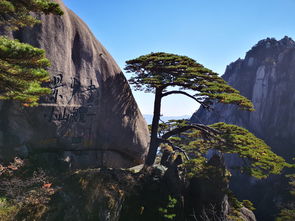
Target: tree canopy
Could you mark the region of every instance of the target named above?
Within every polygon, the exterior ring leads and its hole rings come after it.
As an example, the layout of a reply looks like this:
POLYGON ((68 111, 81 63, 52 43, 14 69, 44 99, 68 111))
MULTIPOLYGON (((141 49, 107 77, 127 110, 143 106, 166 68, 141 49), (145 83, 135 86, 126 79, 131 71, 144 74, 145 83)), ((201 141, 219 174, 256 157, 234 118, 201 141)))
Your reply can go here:
POLYGON ((184 151, 190 156, 190 160, 187 164, 191 170, 191 174, 196 174, 196 171, 201 169, 206 161, 205 157, 209 150, 214 150, 222 154, 234 154, 242 160, 241 165, 231 169, 236 169, 244 173, 257 178, 265 178, 271 174, 279 174, 284 167, 290 167, 292 166, 284 161, 286 160, 272 152, 270 147, 262 140, 258 138, 247 130, 241 127, 221 122, 206 126, 201 124, 192 124, 187 120, 175 120, 167 123, 161 123, 159 132, 161 140, 178 149, 184 151))
POLYGON ((164 97, 173 94, 182 94, 188 96, 206 107, 209 99, 218 101, 224 103, 236 104, 245 109, 249 110, 253 110, 253 106, 252 102, 240 94, 239 91, 233 88, 216 73, 198 63, 194 60, 186 56, 182 56, 161 52, 157 53, 151 53, 126 62, 125 70, 129 73, 135 73, 130 79, 129 82, 134 86, 135 90, 141 90, 147 92, 151 92, 155 93, 156 89, 162 91, 161 97, 164 97), (199 93, 191 95, 183 90, 192 90, 199 93), (168 91, 168 87, 178 87, 178 90, 168 91))
MULTIPOLYGON (((28 44, 21 43, 17 40, 12 40, 2 35, 0 38, 0 99, 11 99, 19 101, 26 106, 33 106, 38 104, 39 97, 43 95, 49 94, 51 90, 48 88, 42 87, 42 83, 49 80, 49 76, 46 69, 50 64, 49 60, 45 58, 45 51, 34 47, 28 44)), ((62 15, 63 13, 58 4, 47 0, 2 0, 0 3, 0 27, 6 29, 15 30, 27 26, 33 26, 41 21, 36 18, 29 12, 62 15)))

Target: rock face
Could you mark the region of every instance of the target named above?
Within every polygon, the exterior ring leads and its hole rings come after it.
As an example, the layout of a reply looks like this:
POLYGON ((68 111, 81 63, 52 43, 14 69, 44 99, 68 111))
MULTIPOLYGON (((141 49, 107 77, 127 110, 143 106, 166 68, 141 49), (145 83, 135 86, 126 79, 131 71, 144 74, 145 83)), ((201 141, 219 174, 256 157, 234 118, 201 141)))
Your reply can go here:
MULTIPOLYGON (((201 108, 190 118, 194 122, 209 124, 217 122, 221 122, 232 123, 246 128, 259 137, 266 141, 273 151, 289 160, 295 156, 295 115, 293 111, 295 103, 295 42, 291 39, 286 37, 278 41, 274 39, 266 39, 259 42, 247 53, 244 59, 239 59, 228 66, 223 77, 231 85, 252 101, 255 107, 256 111, 252 112, 241 111, 235 106, 231 105, 215 104, 213 111, 209 112, 201 108)), ((286 184, 282 176, 273 176, 266 180, 262 181, 258 181, 252 178, 245 176, 232 176, 231 189, 242 199, 248 199, 254 202, 256 209, 257 220, 274 220, 274 214, 278 212, 278 205, 284 201, 284 192, 287 189, 286 184)), ((234 166, 241 163, 240 159, 234 156, 226 156, 227 165, 234 166)))
POLYGON ((241 216, 240 218, 244 221, 256 221, 256 218, 252 211, 246 208, 247 207, 242 207, 241 210, 241 216))
POLYGON ((46 55, 52 64, 49 70, 52 80, 48 85, 52 90, 52 95, 42 99, 38 108, 23 108, 16 104, 6 102, 0 104, 0 159, 7 160, 16 153, 26 155, 32 152, 47 153, 58 153, 61 158, 68 162, 71 167, 129 167, 141 163, 145 155, 149 140, 149 135, 146 123, 143 118, 132 95, 130 88, 121 70, 107 51, 95 38, 85 23, 59 0, 57 0, 65 14, 61 16, 41 15, 42 25, 38 25, 31 29, 22 30, 14 33, 10 33, 10 36, 46 50, 46 55))
POLYGON ((247 128, 257 136, 265 140, 272 147, 274 151, 286 157, 294 156, 295 152, 295 148, 291 148, 295 145, 295 115, 293 111, 295 103, 295 43, 292 39, 285 37, 279 41, 272 39, 266 39, 259 42, 247 53, 245 59, 239 59, 228 66, 223 77, 230 85, 239 90, 241 94, 252 100, 256 111, 250 112, 241 111, 236 107, 232 105, 228 105, 218 104, 214 106, 214 111, 209 112, 201 108, 192 116, 192 121, 197 122, 201 121, 207 124, 218 122, 224 122, 236 124, 247 128))

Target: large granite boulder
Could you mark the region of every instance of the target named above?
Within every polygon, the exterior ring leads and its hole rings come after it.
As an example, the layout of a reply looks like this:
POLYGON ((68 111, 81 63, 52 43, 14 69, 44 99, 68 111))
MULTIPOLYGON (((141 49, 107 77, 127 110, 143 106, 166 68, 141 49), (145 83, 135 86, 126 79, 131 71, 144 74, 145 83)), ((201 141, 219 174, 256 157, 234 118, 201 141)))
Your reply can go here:
POLYGON ((17 154, 26 156, 31 153, 49 154, 50 153, 57 154, 75 168, 88 167, 129 167, 142 163, 148 146, 149 136, 147 126, 132 95, 129 85, 120 69, 106 49, 98 42, 85 23, 75 14, 71 10, 67 9, 61 1, 57 0, 64 12, 63 16, 41 15, 42 25, 38 25, 31 29, 27 29, 7 34, 12 37, 46 50, 46 54, 52 64, 49 70, 52 80, 48 85, 52 90, 52 95, 42 99, 38 108, 26 108, 11 102, 0 103, 0 160, 8 160, 17 154))

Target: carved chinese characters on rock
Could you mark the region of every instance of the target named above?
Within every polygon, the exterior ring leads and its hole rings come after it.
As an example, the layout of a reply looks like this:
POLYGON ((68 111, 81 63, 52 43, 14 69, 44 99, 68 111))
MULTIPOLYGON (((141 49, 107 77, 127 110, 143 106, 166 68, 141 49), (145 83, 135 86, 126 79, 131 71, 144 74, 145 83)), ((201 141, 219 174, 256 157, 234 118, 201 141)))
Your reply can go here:
POLYGON ((56 72, 48 86, 52 89, 52 93, 45 103, 41 104, 41 106, 46 106, 44 117, 47 122, 56 124, 58 128, 57 129, 58 137, 66 139, 74 145, 77 144, 84 144, 84 146, 91 146, 93 143, 93 130, 95 129, 93 125, 93 120, 96 115, 99 95, 98 86, 95 85, 92 79, 89 79, 87 83, 82 83, 78 78, 74 77, 67 81, 66 81, 63 73, 56 71, 56 72))
POLYGON ((50 99, 53 103, 57 103, 58 95, 61 99, 62 98, 64 97, 60 94, 59 93, 59 88, 63 87, 64 86, 62 82, 63 80, 63 76, 62 74, 58 74, 53 77, 53 79, 49 85, 49 86, 52 90, 52 95, 50 99))

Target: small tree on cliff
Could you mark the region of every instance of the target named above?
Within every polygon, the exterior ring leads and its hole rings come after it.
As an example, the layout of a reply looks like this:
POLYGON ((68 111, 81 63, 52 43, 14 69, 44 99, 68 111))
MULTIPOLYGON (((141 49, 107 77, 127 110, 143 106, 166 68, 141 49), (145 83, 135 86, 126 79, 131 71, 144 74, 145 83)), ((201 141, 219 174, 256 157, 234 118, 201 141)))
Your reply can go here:
MULTIPOLYGON (((50 94, 50 89, 41 86, 42 82, 48 81, 49 77, 48 72, 45 70, 51 63, 46 59, 44 50, 36 48, 28 44, 23 44, 16 40, 11 40, 6 37, 2 36, 0 38, 0 99, 12 99, 17 100, 28 106, 32 106, 37 105, 38 98, 42 95, 50 94)), ((0 3, 0 28, 14 30, 27 26, 32 26, 41 22, 29 13, 29 12, 62 15, 63 13, 58 4, 47 0, 2 0, 0 3)))
POLYGON ((159 144, 164 141, 157 136, 159 124, 161 108, 161 100, 165 97, 174 94, 180 94, 189 97, 208 109, 213 101, 231 104, 236 104, 245 109, 249 110, 253 110, 253 104, 246 98, 240 95, 239 92, 230 86, 220 77, 217 74, 206 68, 189 57, 160 52, 158 53, 151 53, 126 62, 127 63, 125 70, 130 73, 131 72, 136 74, 128 81, 135 86, 135 90, 141 90, 147 92, 151 92, 155 93, 154 108, 154 112, 151 130, 151 138, 149 150, 145 164, 150 165, 154 164, 159 144), (190 90, 196 94, 191 94, 185 91, 190 90), (169 90, 172 86, 176 90, 169 90))

